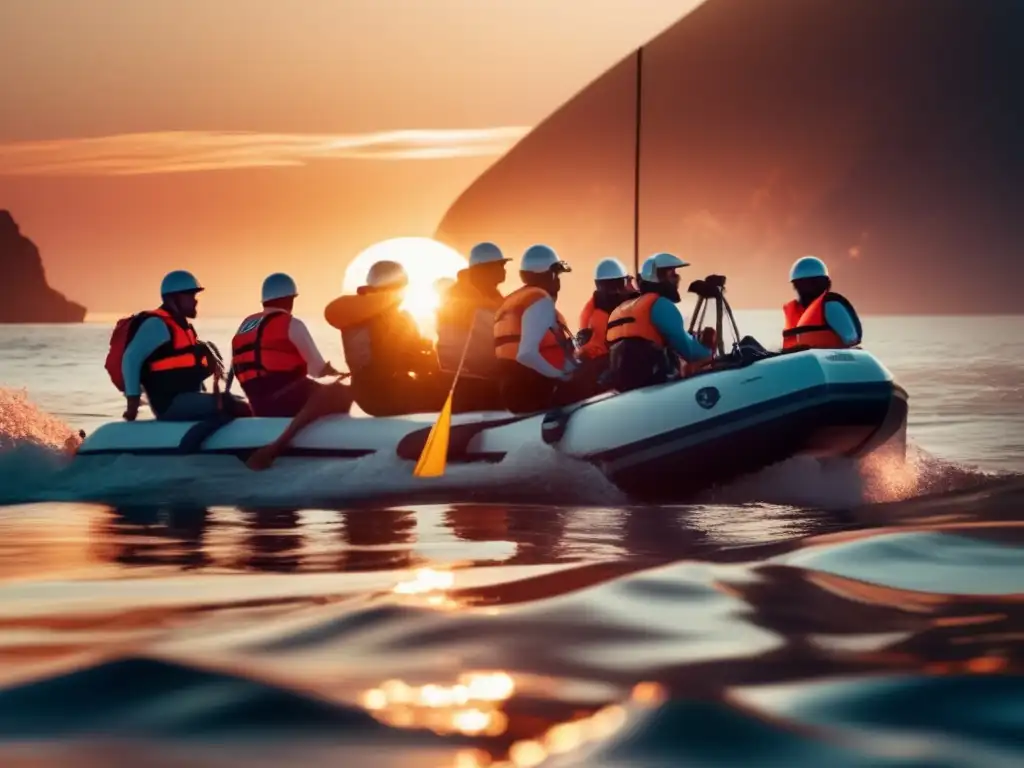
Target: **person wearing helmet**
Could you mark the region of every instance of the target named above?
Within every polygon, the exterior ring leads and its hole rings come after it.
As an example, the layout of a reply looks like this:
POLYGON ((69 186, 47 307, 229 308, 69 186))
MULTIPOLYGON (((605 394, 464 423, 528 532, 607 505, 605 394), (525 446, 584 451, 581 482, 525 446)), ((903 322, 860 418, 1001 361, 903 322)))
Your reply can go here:
POLYGON ((121 369, 127 405, 123 418, 133 422, 137 417, 141 401, 141 391, 145 390, 151 410, 157 419, 181 421, 204 420, 220 415, 235 416, 251 415, 248 405, 238 397, 204 392, 203 382, 212 375, 218 380, 225 374, 217 349, 209 342, 201 342, 189 320, 197 316, 198 294, 204 290, 194 275, 184 269, 167 273, 161 284, 162 302, 158 309, 134 315, 125 338, 121 369))
POLYGON ((338 382, 325 386, 310 378, 340 374, 321 355, 305 324, 291 313, 298 291, 294 280, 286 273, 273 273, 264 280, 261 295, 263 310, 244 319, 232 339, 232 373, 242 387, 256 416, 293 419, 277 440, 255 452, 245 463, 251 469, 259 470, 269 468, 293 437, 306 426, 324 415, 349 412, 352 402, 350 388, 338 382))
POLYGON ((621 303, 640 294, 630 286, 630 277, 625 266, 616 258, 605 258, 598 263, 594 274, 595 290, 579 315, 579 325, 581 336, 585 337, 579 352, 582 361, 604 361, 602 367, 606 367, 608 352, 606 336, 608 319, 611 312, 621 303))
POLYGON ((862 327, 861 322, 852 304, 843 296, 831 290, 831 281, 827 267, 823 261, 813 256, 805 256, 795 261, 790 270, 790 280, 798 297, 783 306, 784 315, 783 350, 801 347, 829 349, 838 348, 847 348, 859 345, 862 339, 862 327))
POLYGON ((498 410, 503 407, 495 369, 497 364, 492 335, 494 316, 505 299, 497 288, 506 278, 506 264, 510 261, 493 242, 480 242, 471 249, 468 268, 459 271, 455 283, 440 293, 441 301, 437 315, 437 356, 440 369, 453 375, 462 363, 462 369, 452 401, 453 412, 484 410, 498 410))
POLYGON ((372 265, 367 274, 366 284, 358 288, 356 294, 342 296, 332 301, 325 310, 325 317, 329 324, 341 331, 342 343, 351 378, 352 394, 357 405, 369 415, 379 417, 439 411, 445 402, 452 378, 446 377, 439 371, 433 345, 422 336, 412 316, 400 308, 409 277, 402 265, 395 261, 381 260, 372 265))
POLYGON ((684 319, 676 305, 681 301, 678 270, 689 264, 670 253, 658 253, 645 261, 640 274, 640 296, 620 304, 609 316, 607 335, 610 352, 609 370, 612 386, 622 392, 665 382, 681 375, 678 357, 689 364, 711 361, 713 347, 716 342, 714 328, 705 328, 700 343, 686 330, 684 319))
POLYGON ((572 335, 555 304, 560 288, 560 275, 572 270, 549 246, 538 244, 526 249, 520 263, 520 277, 524 285, 507 297, 495 316, 493 339, 503 402, 508 410, 514 413, 529 413, 569 404, 589 396, 574 377, 577 366, 572 335))

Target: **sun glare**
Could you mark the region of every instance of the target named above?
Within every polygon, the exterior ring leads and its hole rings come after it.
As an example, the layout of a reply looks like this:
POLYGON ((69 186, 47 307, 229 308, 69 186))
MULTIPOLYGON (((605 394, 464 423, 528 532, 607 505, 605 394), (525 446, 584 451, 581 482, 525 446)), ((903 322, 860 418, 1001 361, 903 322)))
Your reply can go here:
POLYGON ((342 289, 347 293, 354 292, 359 286, 364 285, 368 270, 375 263, 382 260, 396 261, 404 267, 409 277, 409 283, 402 306, 413 317, 424 336, 433 340, 436 334, 436 312, 440 298, 436 288, 437 281, 448 279, 454 279, 458 271, 466 267, 468 263, 465 257, 449 246, 427 237, 401 237, 378 242, 361 252, 346 269, 342 289))

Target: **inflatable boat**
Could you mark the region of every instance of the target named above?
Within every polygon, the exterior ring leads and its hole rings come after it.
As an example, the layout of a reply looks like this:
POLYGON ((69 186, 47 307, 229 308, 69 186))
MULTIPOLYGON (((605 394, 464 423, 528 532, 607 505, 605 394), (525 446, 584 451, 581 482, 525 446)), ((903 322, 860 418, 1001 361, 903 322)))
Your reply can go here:
MULTIPOLYGON (((527 445, 548 446, 566 455, 596 465, 615 484, 636 499, 677 499, 800 454, 822 457, 861 457, 883 447, 904 449, 908 396, 885 367, 866 350, 847 350, 806 350, 766 355, 755 360, 730 364, 681 380, 625 393, 608 393, 557 411, 527 415, 493 412, 454 415, 449 446, 449 463, 494 463, 527 445)), ((88 436, 77 452, 76 462, 100 456, 130 455, 158 460, 171 454, 230 455, 243 459, 278 436, 287 424, 287 419, 244 418, 221 424, 147 421, 109 423, 88 436)), ((339 416, 323 418, 300 433, 271 471, 285 471, 289 461, 352 460, 384 452, 408 461, 410 474, 435 420, 436 413, 389 418, 339 416)))

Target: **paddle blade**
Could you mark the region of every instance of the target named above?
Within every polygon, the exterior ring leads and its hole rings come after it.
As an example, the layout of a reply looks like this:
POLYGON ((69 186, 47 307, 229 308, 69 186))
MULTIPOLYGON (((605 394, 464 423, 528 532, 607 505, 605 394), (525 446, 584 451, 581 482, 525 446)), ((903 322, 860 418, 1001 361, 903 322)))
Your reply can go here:
POLYGON ((437 420, 430 432, 413 472, 415 477, 438 477, 444 474, 447 458, 451 423, 452 393, 449 393, 437 420))

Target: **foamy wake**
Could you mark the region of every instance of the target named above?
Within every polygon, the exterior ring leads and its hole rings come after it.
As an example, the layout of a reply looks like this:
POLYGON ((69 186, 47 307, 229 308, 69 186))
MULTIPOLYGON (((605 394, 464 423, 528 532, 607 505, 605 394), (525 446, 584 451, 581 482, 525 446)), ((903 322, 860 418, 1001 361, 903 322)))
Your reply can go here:
POLYGON ((0 388, 0 450, 17 446, 30 445, 53 449, 73 449, 81 442, 78 433, 61 420, 40 409, 29 399, 26 391, 0 388))
MULTIPOLYGON (((381 454, 354 461, 304 461, 283 458, 269 471, 254 474, 233 457, 173 457, 143 464, 131 456, 92 457, 74 462, 68 449, 80 441, 73 428, 37 407, 24 392, 0 389, 0 505, 40 501, 66 501, 253 506, 284 506, 473 501, 601 506, 629 504, 629 499, 591 465, 568 457, 546 446, 526 445, 496 465, 450 466, 443 478, 421 479, 412 477, 412 462, 381 454)), ((992 474, 942 461, 910 446, 906 462, 877 455, 862 463, 843 460, 824 462, 801 456, 702 495, 700 502, 720 504, 762 503, 804 507, 832 508, 901 500, 919 495, 957 489, 984 482, 992 474)))
POLYGON ((834 509, 900 501, 928 494, 947 492, 977 485, 999 476, 995 473, 940 459, 911 444, 907 448, 905 459, 880 452, 861 460, 843 459, 818 460, 804 456, 795 457, 703 495, 701 501, 706 503, 733 504, 761 503, 792 506, 834 509))

